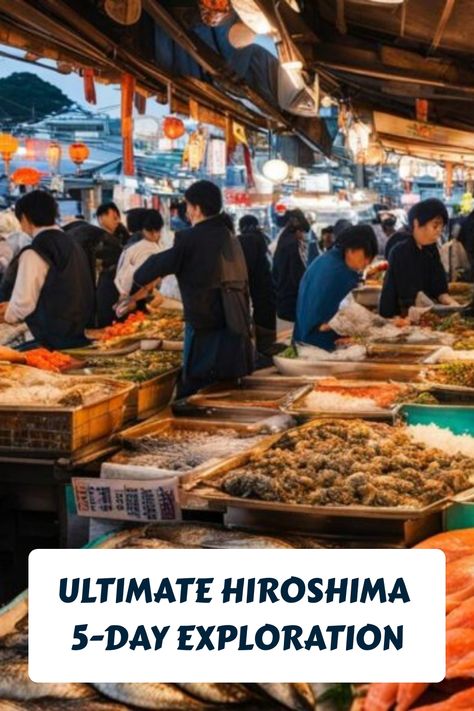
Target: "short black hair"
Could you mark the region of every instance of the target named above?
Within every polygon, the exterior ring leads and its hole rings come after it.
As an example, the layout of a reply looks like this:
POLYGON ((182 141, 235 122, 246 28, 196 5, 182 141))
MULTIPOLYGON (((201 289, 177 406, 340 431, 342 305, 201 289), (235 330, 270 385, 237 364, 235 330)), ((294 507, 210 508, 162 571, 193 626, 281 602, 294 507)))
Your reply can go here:
POLYGON ((251 232, 257 230, 259 227, 259 222, 256 216, 250 214, 242 216, 239 221, 239 230, 244 233, 247 232, 251 232))
POLYGON ((331 225, 324 227, 321 231, 321 235, 329 234, 333 234, 334 232, 334 227, 331 225))
POLYGON ((285 228, 288 232, 294 232, 298 231, 307 232, 310 230, 310 225, 303 212, 299 209, 293 209, 286 212, 287 220, 285 228))
POLYGON ((164 222, 162 217, 159 211, 155 209, 148 209, 144 218, 143 225, 142 229, 150 231, 159 231, 163 228, 164 222))
POLYGON ((120 213, 119 209, 115 203, 111 201, 103 203, 97 208, 96 214, 97 218, 107 213, 111 210, 115 211, 119 216, 121 214, 120 213))
POLYGON ((336 238, 337 238, 346 230, 351 227, 352 227, 352 223, 347 219, 343 218, 339 218, 341 219, 337 220, 333 227, 333 232, 336 238))
POLYGON ((413 205, 408 214, 408 219, 409 227, 413 228, 415 219, 418 220, 419 225, 423 226, 437 217, 441 217, 445 225, 449 223, 449 215, 446 207, 441 200, 434 198, 428 198, 413 205))
POLYGON ((75 215, 75 219, 84 221, 85 220, 85 216, 82 214, 79 213, 75 215))
POLYGON ((343 231, 338 237, 335 245, 340 248, 345 254, 348 249, 362 249, 367 258, 373 259, 378 254, 378 243, 373 229, 370 225, 364 224, 352 226, 343 231))
POLYGON ((220 213, 222 209, 222 196, 220 188, 210 181, 204 180, 199 180, 190 186, 185 193, 185 199, 192 205, 199 206, 204 216, 208 217, 216 215, 220 213))
POLYGON ((235 233, 235 229, 233 217, 228 213, 224 211, 221 216, 225 226, 226 226, 229 231, 233 234, 235 233))
POLYGON ((126 212, 126 216, 127 228, 130 233, 138 232, 142 230, 144 226, 144 221, 148 213, 148 209, 140 207, 141 208, 134 208, 130 209, 126 212))
POLYGON ((58 205, 53 196, 44 190, 35 190, 22 196, 15 204, 15 215, 19 222, 24 215, 34 226, 39 227, 54 225, 59 216, 58 205))
POLYGON ((397 220, 397 218, 393 216, 389 216, 389 217, 384 218, 381 222, 382 227, 395 227, 397 220))

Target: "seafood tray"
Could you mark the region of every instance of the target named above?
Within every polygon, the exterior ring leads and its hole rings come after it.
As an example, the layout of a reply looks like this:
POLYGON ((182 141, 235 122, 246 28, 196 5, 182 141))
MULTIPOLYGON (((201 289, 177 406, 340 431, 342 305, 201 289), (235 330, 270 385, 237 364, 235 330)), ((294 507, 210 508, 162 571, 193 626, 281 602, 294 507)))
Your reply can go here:
MULTIPOLYGON (((149 421, 124 430, 114 437, 114 442, 124 446, 128 443, 134 443, 145 438, 159 438, 164 435, 170 437, 170 445, 172 441, 172 434, 184 431, 209 434, 211 436, 227 431, 231 431, 252 438, 245 453, 257 455, 279 439, 280 434, 269 434, 261 427, 254 425, 239 424, 230 422, 210 422, 203 420, 179 418, 163 418, 149 421), (256 437, 260 438, 257 442, 256 437)), ((192 474, 196 474, 202 470, 207 471, 210 465, 224 459, 234 461, 237 455, 224 454, 210 451, 208 461, 182 473, 178 470, 173 470, 173 475, 180 473, 181 481, 185 480, 192 474)), ((123 468, 124 473, 128 465, 122 462, 119 468, 123 468)), ((132 467, 138 468, 144 466, 131 463, 132 467)))
POLYGON ((136 383, 135 387, 127 398, 126 407, 125 421, 129 422, 136 419, 145 419, 168 405, 171 401, 181 368, 177 368, 151 379, 140 383, 136 383))
MULTIPOLYGON (((474 486, 455 494, 443 496, 433 502, 417 507, 405 505, 393 506, 374 506, 357 503, 348 505, 301 504, 241 497, 228 494, 213 484, 224 475, 250 463, 253 455, 243 454, 229 461, 214 465, 197 477, 190 476, 184 486, 183 508, 192 505, 196 509, 200 499, 202 508, 226 512, 227 520, 235 520, 239 513, 251 518, 255 525, 258 520, 269 525, 272 520, 279 525, 303 529, 326 535, 382 537, 401 540, 404 545, 410 545, 432 531, 442 530, 442 512, 454 502, 465 502, 474 499, 474 486)), ((282 436, 286 438, 301 434, 317 425, 317 420, 282 436)), ((265 454, 278 440, 266 447, 260 454, 265 454)), ((382 428, 388 425, 377 425, 382 428)), ((325 420, 320 420, 322 426, 325 420)))
MULTIPOLYGON (((393 422, 398 410, 398 404, 387 408, 381 408, 374 405, 374 409, 358 410, 359 411, 352 410, 322 411, 305 404, 305 400, 313 391, 317 391, 316 383, 314 386, 309 385, 299 391, 297 395, 290 398, 290 401, 283 411, 288 414, 299 419, 330 418, 368 419, 369 420, 393 422)), ((350 396, 350 388, 355 386, 346 384, 340 379, 339 384, 346 387, 350 396)))
MULTIPOLYGON (((108 378, 101 378, 100 381, 115 385, 115 391, 89 404, 77 406, 30 406, 0 405, 0 454, 26 454, 40 457, 67 456, 93 442, 109 436, 123 425, 127 399, 134 388, 134 384, 122 382, 108 378)), ((80 380, 91 380, 85 377, 80 380)))
POLYGON ((274 363, 278 372, 285 376, 300 377, 304 375, 307 379, 326 376, 342 376, 347 379, 357 379, 383 381, 390 380, 401 382, 412 382, 421 379, 426 367, 423 363, 411 364, 361 361, 357 362, 336 362, 330 361, 311 362, 300 359, 285 358, 274 356, 274 363))
POLYGON ((307 390, 306 386, 289 391, 285 388, 277 389, 273 388, 264 388, 252 385, 238 387, 234 385, 229 388, 218 386, 211 386, 188 398, 188 403, 200 407, 222 409, 252 409, 278 410, 284 408, 295 398, 307 390))

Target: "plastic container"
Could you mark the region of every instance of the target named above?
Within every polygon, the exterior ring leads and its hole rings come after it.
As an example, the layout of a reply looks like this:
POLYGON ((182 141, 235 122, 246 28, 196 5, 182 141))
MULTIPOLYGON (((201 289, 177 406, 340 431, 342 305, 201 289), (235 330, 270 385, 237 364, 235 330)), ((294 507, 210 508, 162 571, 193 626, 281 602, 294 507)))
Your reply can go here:
POLYGON ((454 406, 432 405, 411 404, 400 407, 399 413, 407 425, 436 425, 442 428, 449 429, 453 434, 458 435, 466 434, 474 436, 474 407, 462 406, 454 406))

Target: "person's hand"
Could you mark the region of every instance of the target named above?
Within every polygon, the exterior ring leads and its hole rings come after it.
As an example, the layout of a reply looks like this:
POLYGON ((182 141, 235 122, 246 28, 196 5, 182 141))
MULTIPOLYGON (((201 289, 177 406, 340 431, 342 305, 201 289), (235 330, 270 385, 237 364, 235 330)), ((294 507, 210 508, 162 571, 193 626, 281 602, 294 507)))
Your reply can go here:
POLYGON ((319 331, 322 332, 328 332, 332 330, 329 324, 325 323, 327 324, 323 324, 319 327, 319 331))
POLYGON ((451 296, 447 293, 440 295, 440 296, 438 300, 440 304, 447 306, 454 306, 452 307, 460 306, 459 302, 451 296))

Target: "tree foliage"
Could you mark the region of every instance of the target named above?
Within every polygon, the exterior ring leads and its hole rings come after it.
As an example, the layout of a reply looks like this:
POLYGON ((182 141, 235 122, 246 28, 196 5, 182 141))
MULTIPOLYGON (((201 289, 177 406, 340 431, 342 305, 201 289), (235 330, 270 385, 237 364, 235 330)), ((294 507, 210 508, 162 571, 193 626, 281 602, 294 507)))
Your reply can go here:
POLYGON ((31 72, 16 72, 0 80, 0 122, 4 125, 12 125, 25 122, 37 121, 52 113, 60 112, 70 107, 73 103, 69 97, 52 84, 43 80, 31 72))

